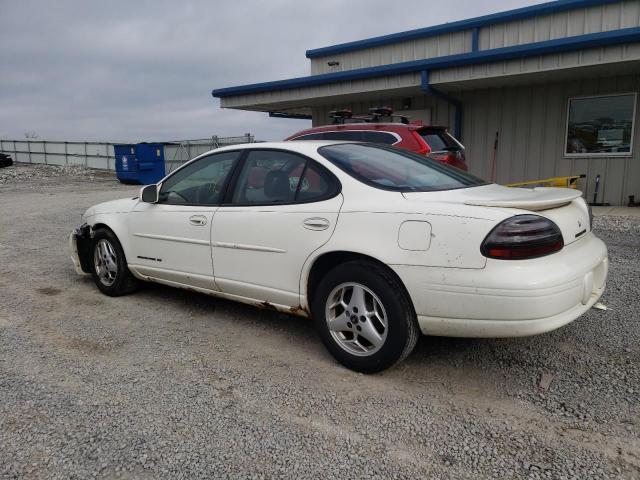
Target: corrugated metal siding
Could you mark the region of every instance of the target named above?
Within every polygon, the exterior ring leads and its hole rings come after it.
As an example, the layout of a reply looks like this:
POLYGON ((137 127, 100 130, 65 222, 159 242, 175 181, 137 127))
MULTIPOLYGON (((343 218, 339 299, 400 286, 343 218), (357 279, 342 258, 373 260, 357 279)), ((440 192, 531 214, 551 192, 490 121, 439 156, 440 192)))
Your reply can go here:
POLYGON ((525 19, 517 21, 491 25, 480 29, 479 40, 479 46, 481 50, 505 47, 586 34, 640 26, 640 0, 630 0, 614 4, 590 7, 525 19))
POLYGON ((570 68, 593 66, 624 61, 640 61, 640 43, 580 50, 576 52, 553 54, 528 58, 438 70, 430 71, 430 82, 436 84, 523 74, 559 70, 570 68))
POLYGON ((464 102, 463 141, 467 148, 467 157, 472 172, 484 178, 490 178, 494 135, 499 131, 500 139, 497 157, 497 183, 505 183, 539 179, 556 176, 586 174, 587 178, 581 182, 581 188, 586 191, 588 198, 592 201, 596 174, 601 176, 599 201, 614 204, 627 204, 629 194, 640 195, 640 112, 636 111, 633 157, 564 158, 567 105, 568 97, 575 96, 633 92, 640 92, 640 75, 631 75, 598 79, 586 79, 560 83, 518 87, 485 89, 458 93, 458 97, 464 102))
MULTIPOLYGON (((479 50, 486 50, 574 36, 640 26, 640 0, 628 0, 613 4, 577 9, 510 22, 499 23, 480 28, 479 33, 479 50)), ((449 55, 470 52, 472 35, 471 29, 427 38, 403 42, 311 59, 311 75, 328 73, 449 55), (340 65, 332 67, 327 65, 327 61, 339 61, 340 65)))
POLYGON ((311 75, 342 71, 414 60, 431 58, 462 53, 471 51, 471 31, 461 31, 428 38, 401 42, 390 45, 371 48, 313 59, 311 61, 311 75), (327 65, 328 60, 341 62, 338 66, 332 67, 327 65))
POLYGON ((455 109, 449 104, 434 97, 422 96, 412 98, 411 110, 402 110, 402 99, 398 98, 383 98, 361 102, 348 102, 338 103, 312 109, 313 121, 313 126, 325 125, 331 123, 329 112, 333 110, 346 108, 351 109, 354 115, 366 114, 370 108, 382 105, 387 106, 392 106, 397 113, 401 113, 408 116, 410 120, 421 120, 426 123, 441 125, 453 125, 455 114, 455 109))

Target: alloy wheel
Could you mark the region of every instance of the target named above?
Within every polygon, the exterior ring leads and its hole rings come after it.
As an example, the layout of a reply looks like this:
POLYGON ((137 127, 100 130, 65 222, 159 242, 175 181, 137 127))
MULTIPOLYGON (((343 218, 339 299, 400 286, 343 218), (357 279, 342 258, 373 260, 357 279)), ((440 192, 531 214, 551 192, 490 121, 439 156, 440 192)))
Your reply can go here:
POLYGON ((100 239, 97 243, 94 250, 94 267, 99 280, 103 285, 108 286, 113 285, 116 279, 118 267, 117 266, 117 256, 115 250, 110 242, 105 239, 100 239))
POLYGON ((387 338, 388 326, 387 316, 383 305, 378 296, 365 286, 358 283, 349 282, 341 284, 334 288, 328 297, 325 309, 325 318, 331 335, 340 347, 351 354, 358 356, 368 356, 372 355, 382 348, 387 338))

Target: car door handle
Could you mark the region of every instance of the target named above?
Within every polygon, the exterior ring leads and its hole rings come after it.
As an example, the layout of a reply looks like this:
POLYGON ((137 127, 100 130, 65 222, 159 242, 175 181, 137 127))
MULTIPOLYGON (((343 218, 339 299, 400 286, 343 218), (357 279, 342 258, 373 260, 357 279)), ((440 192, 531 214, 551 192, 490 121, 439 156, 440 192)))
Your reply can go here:
POLYGON ((303 221, 303 227, 312 230, 317 230, 319 231, 327 229, 330 225, 330 223, 327 219, 323 218, 313 217, 315 218, 308 218, 303 221))
POLYGON ((199 215, 194 215, 189 218, 189 222, 193 225, 198 226, 203 226, 207 224, 207 219, 205 216, 199 215))

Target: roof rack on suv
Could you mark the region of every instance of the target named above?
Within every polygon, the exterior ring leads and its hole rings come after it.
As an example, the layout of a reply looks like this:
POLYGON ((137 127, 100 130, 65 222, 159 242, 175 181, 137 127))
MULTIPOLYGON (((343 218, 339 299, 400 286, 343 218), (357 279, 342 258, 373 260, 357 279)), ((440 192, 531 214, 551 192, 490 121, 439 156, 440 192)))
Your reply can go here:
POLYGON ((343 110, 339 110, 331 111, 330 110, 329 115, 333 120, 333 124, 338 124, 345 123, 345 120, 352 118, 352 111, 348 109, 341 109, 343 110))
POLYGON ((399 122, 403 124, 409 124, 409 119, 405 116, 394 114, 392 107, 374 107, 369 109, 369 114, 354 117, 352 111, 348 109, 337 110, 329 112, 329 116, 333 119, 333 124, 362 123, 376 123, 387 118, 393 122, 395 119, 399 119, 399 122))

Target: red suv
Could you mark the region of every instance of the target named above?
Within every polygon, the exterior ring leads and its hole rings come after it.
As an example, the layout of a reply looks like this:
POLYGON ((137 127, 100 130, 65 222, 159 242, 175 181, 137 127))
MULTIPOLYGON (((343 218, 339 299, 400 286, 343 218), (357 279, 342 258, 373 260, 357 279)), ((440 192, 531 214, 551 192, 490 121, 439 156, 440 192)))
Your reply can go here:
POLYGON ((401 123, 385 123, 378 121, 382 117, 397 117, 388 109, 372 109, 372 114, 365 117, 352 117, 351 112, 347 110, 332 112, 335 124, 304 130, 296 133, 284 140, 335 140, 358 141, 391 145, 424 155, 441 162, 467 171, 468 167, 465 160, 464 146, 449 134, 446 127, 438 126, 426 126, 416 123, 408 123, 407 118, 401 117, 401 123))

